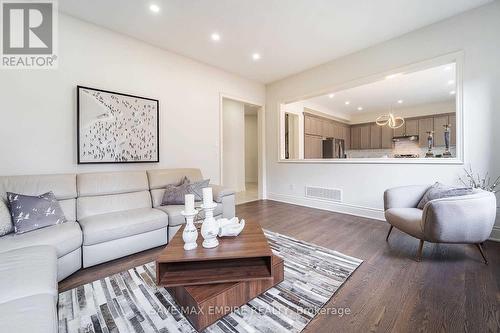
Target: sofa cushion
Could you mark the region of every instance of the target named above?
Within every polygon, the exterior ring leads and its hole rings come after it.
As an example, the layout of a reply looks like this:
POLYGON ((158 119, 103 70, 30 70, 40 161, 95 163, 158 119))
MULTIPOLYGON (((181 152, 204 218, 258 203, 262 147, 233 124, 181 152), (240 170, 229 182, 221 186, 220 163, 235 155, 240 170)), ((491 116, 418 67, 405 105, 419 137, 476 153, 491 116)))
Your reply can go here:
POLYGON ((77 182, 78 196, 80 197, 105 195, 125 193, 145 191, 149 190, 149 187, 147 175, 145 171, 124 171, 120 172, 110 172, 88 173, 77 174, 77 182))
POLYGON ((3 236, 13 231, 13 224, 12 224, 10 212, 7 206, 7 205, 1 197, 0 199, 0 236, 3 236))
POLYGON ((47 294, 52 296, 55 302, 58 294, 57 279, 57 257, 55 248, 48 246, 32 246, 0 253, 0 303, 7 302, 19 298, 40 294, 47 294))
POLYGON ((0 312, 1 332, 28 333, 58 333, 58 327, 56 303, 53 296, 48 294, 39 294, 36 295, 20 298, 4 303, 0 303, 0 312))
POLYGON ((83 245, 92 245, 114 240, 147 232, 156 230, 167 227, 168 223, 168 218, 166 214, 159 210, 151 208, 141 208, 137 209, 127 210, 98 215, 89 216, 79 221, 83 231, 83 245))
POLYGON ((420 238, 424 238, 422 223, 422 218, 423 210, 416 208, 391 208, 385 211, 385 217, 388 222, 395 227, 415 237, 420 238))
POLYGON ((82 241, 82 233, 79 225, 75 222, 66 222, 64 223, 32 231, 28 233, 18 235, 13 233, 0 237, 0 252, 3 252, 15 249, 38 245, 49 245, 55 247, 58 258, 59 258, 81 247, 82 241))
POLYGON ((31 231, 58 224, 64 223, 66 219, 60 205, 55 196, 51 191, 37 196, 31 196, 9 192, 7 194, 12 220, 16 234, 20 234, 31 231))
MULTIPOLYGON (((165 206, 160 206, 155 209, 161 210, 166 213, 167 213, 168 217, 168 223, 169 227, 181 225, 185 223, 185 219, 183 215, 181 215, 181 211, 184 210, 184 205, 169 205, 165 206)), ((218 203, 214 211, 214 216, 217 216, 221 214, 223 209, 222 204, 218 203)), ((201 209, 197 219, 203 219, 205 216, 204 212, 201 209)))

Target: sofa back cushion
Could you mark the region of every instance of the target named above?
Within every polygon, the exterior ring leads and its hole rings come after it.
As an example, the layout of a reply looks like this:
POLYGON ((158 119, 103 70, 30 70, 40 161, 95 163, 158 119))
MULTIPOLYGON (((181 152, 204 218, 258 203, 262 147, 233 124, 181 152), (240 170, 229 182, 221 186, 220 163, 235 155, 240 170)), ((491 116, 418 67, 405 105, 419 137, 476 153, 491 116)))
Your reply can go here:
POLYGON ((68 221, 76 221, 76 199, 77 195, 76 184, 76 174, 50 174, 48 175, 34 175, 12 176, 0 176, 0 195, 1 199, 7 202, 7 192, 10 192, 33 196, 52 191, 58 201, 65 216, 68 221))
POLYGON ((177 168, 173 169, 160 169, 148 170, 147 173, 153 206, 154 207, 161 206, 165 191, 165 187, 168 185, 178 185, 182 181, 184 177, 188 177, 191 182, 195 182, 203 180, 202 174, 200 169, 194 168, 177 168))
POLYGON ((87 173, 77 175, 77 187, 78 191, 77 208, 77 219, 80 220, 86 217, 95 215, 140 208, 152 207, 147 175, 145 171, 129 171, 125 172, 87 173))

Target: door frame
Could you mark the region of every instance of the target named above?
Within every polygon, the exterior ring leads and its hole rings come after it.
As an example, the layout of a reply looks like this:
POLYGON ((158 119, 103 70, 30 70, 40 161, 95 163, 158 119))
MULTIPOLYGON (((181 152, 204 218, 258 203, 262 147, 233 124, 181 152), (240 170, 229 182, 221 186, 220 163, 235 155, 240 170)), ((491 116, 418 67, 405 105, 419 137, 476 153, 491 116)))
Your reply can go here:
POLYGON ((265 133, 265 107, 263 103, 254 101, 244 98, 225 93, 220 93, 219 98, 219 173, 220 185, 224 186, 223 181, 223 106, 223 100, 228 99, 247 104, 250 104, 258 107, 257 115, 258 129, 258 173, 258 199, 267 199, 266 174, 266 159, 265 140, 266 142, 265 133))

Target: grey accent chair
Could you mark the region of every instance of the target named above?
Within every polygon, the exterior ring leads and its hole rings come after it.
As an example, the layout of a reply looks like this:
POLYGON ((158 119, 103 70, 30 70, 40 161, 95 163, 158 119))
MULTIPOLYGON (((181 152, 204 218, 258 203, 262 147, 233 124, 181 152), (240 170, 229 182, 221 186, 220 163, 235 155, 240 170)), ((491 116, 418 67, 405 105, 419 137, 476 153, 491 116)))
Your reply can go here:
POLYGON ((420 240, 419 247, 416 260, 420 262, 424 242, 441 243, 475 244, 482 256, 486 264, 489 264, 481 245, 490 236, 496 217, 496 198, 493 193, 481 190, 476 190, 470 195, 437 199, 427 202, 422 211, 416 207, 430 185, 412 185, 393 188, 386 190, 384 194, 384 207, 386 220, 391 225, 386 238, 387 242, 394 227, 420 240))

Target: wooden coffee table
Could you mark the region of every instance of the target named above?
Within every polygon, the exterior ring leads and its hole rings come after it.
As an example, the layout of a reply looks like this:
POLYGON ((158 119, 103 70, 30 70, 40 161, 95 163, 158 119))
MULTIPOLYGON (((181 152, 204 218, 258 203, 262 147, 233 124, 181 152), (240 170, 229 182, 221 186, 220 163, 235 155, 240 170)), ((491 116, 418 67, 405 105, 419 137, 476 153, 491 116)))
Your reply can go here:
POLYGON ((247 223, 240 236, 219 238, 219 246, 212 249, 206 249, 201 246, 202 238, 199 234, 197 249, 188 251, 183 250, 182 227, 156 259, 156 277, 158 285, 166 287, 180 307, 182 312, 185 316, 197 330, 202 330, 222 317, 284 280, 284 269, 283 260, 273 254, 265 236, 259 224, 255 222, 247 223))

